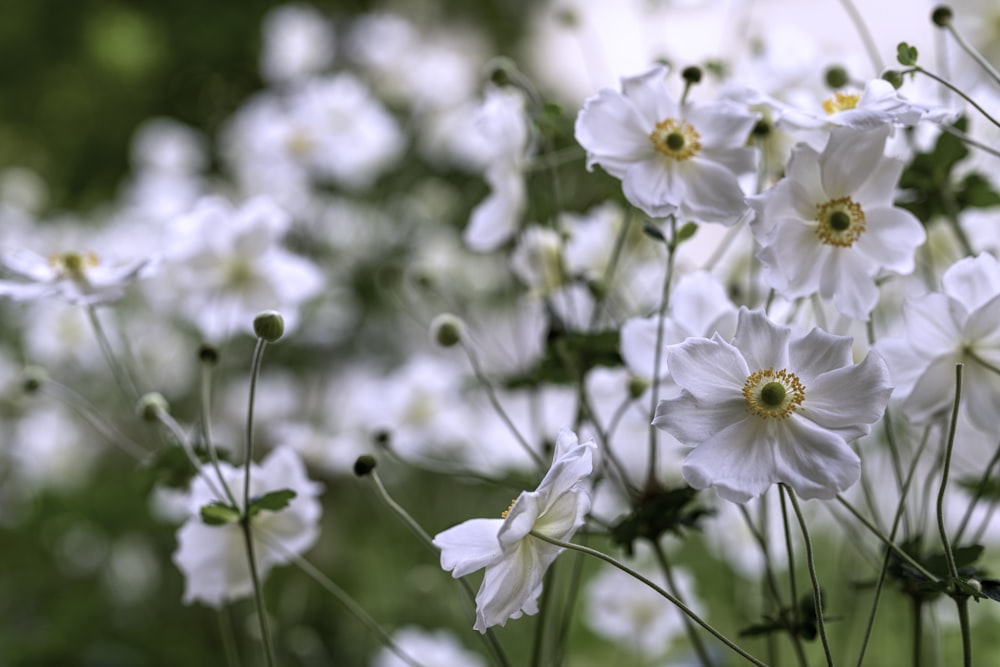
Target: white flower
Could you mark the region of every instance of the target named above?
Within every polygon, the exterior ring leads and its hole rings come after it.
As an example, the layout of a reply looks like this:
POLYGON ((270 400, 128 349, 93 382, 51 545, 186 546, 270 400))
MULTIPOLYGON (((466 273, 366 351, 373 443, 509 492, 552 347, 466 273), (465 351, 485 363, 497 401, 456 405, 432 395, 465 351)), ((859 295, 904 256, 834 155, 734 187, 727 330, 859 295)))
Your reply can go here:
POLYGON ((854 319, 867 320, 880 295, 874 279, 884 271, 906 275, 914 270, 914 250, 927 238, 922 225, 911 213, 893 206, 896 185, 903 167, 902 162, 883 155, 889 126, 865 132, 843 128, 834 130, 822 154, 802 143, 794 149, 786 170, 786 177, 765 193, 750 200, 758 215, 750 225, 761 248, 757 254, 765 266, 765 282, 786 297, 793 298, 818 293, 824 300, 832 301, 839 312, 854 319))
POLYGON ((318 73, 330 66, 333 60, 335 43, 332 27, 321 13, 314 8, 306 5, 291 4, 277 7, 267 13, 262 26, 263 42, 260 64, 261 72, 265 80, 276 83, 292 81, 318 73))
POLYGON ((476 629, 484 633, 489 626, 505 624, 508 619, 538 613, 537 599, 541 591, 544 573, 562 550, 528 533, 534 531, 559 540, 568 540, 582 524, 590 506, 590 497, 580 482, 592 472, 592 453, 596 446, 591 440, 581 444, 573 432, 565 428, 559 434, 551 467, 535 491, 522 492, 500 519, 471 519, 434 536, 434 543, 441 551, 441 565, 457 578, 485 568, 483 581, 476 598, 477 610, 476 629))
POLYGON ((664 80, 667 69, 658 65, 640 76, 621 79, 622 93, 606 89, 586 101, 576 120, 575 131, 577 140, 588 152, 588 170, 597 164, 610 174, 622 180, 625 195, 630 202, 652 217, 665 217, 674 213, 682 219, 733 225, 746 214, 747 208, 737 176, 752 171, 755 165, 755 151, 744 146, 757 117, 729 100, 709 104, 678 104, 669 93, 664 80))
POLYGON ((127 285, 147 275, 155 263, 146 258, 112 266, 102 263, 94 253, 67 252, 46 258, 26 249, 19 248, 5 251, 0 259, 4 268, 26 280, 20 281, 0 280, 0 295, 17 300, 30 300, 56 295, 72 303, 89 304, 105 303, 116 300, 122 296, 127 285))
MULTIPOLYGON (((236 522, 216 526, 204 523, 200 515, 201 508, 212 503, 228 503, 213 467, 206 464, 192 483, 188 498, 189 517, 178 533, 178 547, 173 556, 174 562, 185 575, 185 590, 183 599, 186 604, 198 601, 218 608, 228 601, 246 597, 253 591, 242 530, 236 522)), ((317 497, 323 487, 307 478, 304 466, 292 449, 284 447, 273 450, 260 464, 251 465, 250 498, 289 488, 297 494, 284 509, 275 512, 263 511, 253 516, 251 525, 259 575, 263 579, 274 565, 286 563, 294 556, 300 555, 312 546, 318 536, 321 506, 317 497)), ((244 470, 220 461, 223 479, 241 503, 244 470)))
POLYGON ((952 265, 942 276, 943 292, 934 292, 907 301, 904 306, 905 338, 879 340, 878 348, 885 356, 903 402, 903 410, 916 422, 924 422, 940 415, 952 405, 955 388, 955 365, 963 362, 963 406, 972 424, 988 432, 995 432, 997 417, 1000 412, 1000 385, 997 381, 1000 364, 1000 263, 991 255, 984 253, 974 258, 965 258, 952 265))
MULTIPOLYGON (((444 630, 430 631, 412 626, 406 626, 396 631, 391 638, 399 650, 418 664, 430 667, 486 667, 487 663, 481 656, 464 648, 454 635, 444 630)), ((413 663, 405 660, 387 647, 382 647, 371 662, 371 667, 411 667, 413 663)))
POLYGON ((860 475, 860 460, 848 443, 868 433, 872 424, 882 417, 891 389, 887 367, 877 354, 868 354, 861 364, 852 364, 852 339, 814 329, 804 336, 792 338, 791 329, 771 323, 762 312, 741 308, 732 344, 716 334, 710 339, 690 339, 669 349, 669 365, 674 380, 683 390, 679 397, 660 402, 653 423, 695 449, 686 458, 681 472, 688 483, 698 489, 714 487, 723 499, 743 503, 780 481, 790 486, 800 497, 830 499, 856 482, 860 475))

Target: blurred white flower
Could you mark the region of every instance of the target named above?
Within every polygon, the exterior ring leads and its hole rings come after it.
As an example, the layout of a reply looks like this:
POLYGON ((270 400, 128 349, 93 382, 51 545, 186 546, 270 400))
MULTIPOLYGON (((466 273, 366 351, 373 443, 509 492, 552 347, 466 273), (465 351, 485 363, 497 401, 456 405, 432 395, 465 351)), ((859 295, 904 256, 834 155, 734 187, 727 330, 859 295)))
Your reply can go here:
POLYGON ((903 312, 905 327, 903 337, 881 339, 876 346, 885 357, 897 387, 896 396, 903 399, 903 409, 914 421, 921 423, 941 415, 951 406, 954 398, 955 365, 963 362, 963 410, 974 425, 988 432, 995 431, 997 415, 1000 411, 1000 384, 996 381, 1000 368, 1000 262, 990 254, 984 253, 974 257, 963 258, 951 266, 942 276, 942 292, 934 292, 905 301, 903 312))
POLYGON ((757 213, 751 227, 760 246, 758 256, 765 266, 765 281, 782 295, 791 299, 816 293, 834 305, 841 314, 860 320, 867 320, 880 295, 875 280, 885 272, 908 275, 915 266, 915 249, 925 241, 924 227, 914 215, 893 205, 897 183, 904 163, 883 154, 890 127, 886 125, 865 132, 842 127, 833 131, 822 154, 805 144, 796 145, 786 169, 786 177, 766 192, 749 200, 757 213))
POLYGON ((590 506, 590 497, 581 482, 592 472, 592 454, 596 446, 592 440, 581 444, 573 432, 565 429, 559 433, 551 467, 534 492, 522 492, 500 519, 472 519, 437 534, 433 542, 441 551, 441 566, 458 578, 485 568, 484 579, 476 598, 477 612, 476 629, 484 633, 488 627, 505 624, 508 619, 535 614, 545 572, 562 550, 528 533, 534 531, 559 540, 569 540, 583 523, 590 506))
POLYGON ((318 73, 332 65, 335 43, 332 27, 324 16, 313 7, 301 4, 288 4, 271 9, 264 18, 262 30, 263 38, 260 67, 264 79, 272 83, 288 82, 318 73))
POLYGON ((150 258, 144 258, 113 266, 102 263, 95 253, 71 251, 44 257, 24 248, 5 250, 0 257, 0 262, 8 270, 23 279, 18 281, 0 280, 0 295, 17 300, 30 300, 58 296, 72 303, 87 304, 105 303, 119 299, 124 293, 127 286, 139 279, 148 276, 155 264, 150 258))
POLYGON ((866 434, 882 416, 892 388, 886 366, 878 354, 869 353, 861 364, 852 363, 852 339, 816 329, 793 339, 791 329, 774 324, 760 311, 740 310, 736 331, 731 344, 716 333, 711 339, 693 338, 669 348, 670 373, 683 391, 679 397, 659 402, 653 424, 673 434, 680 442, 694 448, 684 461, 682 475, 693 488, 715 487, 720 497, 740 504, 766 491, 773 483, 784 482, 801 497, 829 499, 855 483, 861 474, 860 459, 848 444, 866 434))
MULTIPOLYGON (((393 633, 392 641, 407 656, 418 663, 430 667, 487 667, 487 662, 481 656, 464 648, 453 634, 444 630, 431 631, 407 625, 393 633)), ((387 647, 382 647, 372 660, 371 667, 410 667, 413 663, 405 660, 387 647)))
MULTIPOLYGON (((174 562, 185 576, 184 603, 189 604, 197 601, 218 608, 227 602, 251 595, 252 584, 242 530, 236 522, 210 526, 201 519, 201 508, 213 503, 228 503, 213 466, 206 464, 192 482, 187 501, 189 517, 178 532, 178 547, 173 556, 174 562)), ((310 548, 318 536, 321 507, 318 496, 322 489, 321 485, 308 479, 304 465, 292 449, 283 446, 274 450, 259 464, 251 464, 250 499, 288 488, 297 494, 284 509, 277 511, 262 511, 252 517, 251 525, 259 575, 263 580, 275 565, 286 563, 310 548)), ((220 461, 221 477, 241 504, 245 470, 220 461)))
POLYGON ((621 79, 621 92, 605 89, 586 101, 577 118, 575 128, 577 141, 586 149, 588 170, 597 165, 621 181, 626 199, 650 216, 660 218, 676 214, 680 219, 735 225, 748 211, 738 177, 755 169, 756 153, 745 144, 757 117, 741 106, 726 100, 710 104, 679 104, 669 93, 665 80, 667 67, 657 66, 640 75, 621 79))

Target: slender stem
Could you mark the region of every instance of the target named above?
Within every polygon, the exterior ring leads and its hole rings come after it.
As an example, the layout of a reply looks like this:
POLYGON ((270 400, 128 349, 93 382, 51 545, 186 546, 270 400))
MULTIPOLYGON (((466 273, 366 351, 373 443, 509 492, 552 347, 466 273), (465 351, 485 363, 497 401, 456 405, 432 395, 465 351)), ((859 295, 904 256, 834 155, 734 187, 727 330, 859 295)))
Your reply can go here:
POLYGON ((227 667, 238 667, 240 664, 238 653, 233 635, 232 620, 230 616, 228 607, 223 607, 218 610, 217 615, 219 626, 220 636, 226 661, 227 667))
POLYGON ((943 463, 942 477, 937 498, 936 511, 938 528, 944 551, 950 577, 957 580, 959 576, 950 541, 945 525, 944 516, 944 504, 956 431, 962 392, 962 379, 964 364, 958 363, 955 368, 955 395, 948 436, 943 463))
POLYGON ((958 594, 953 597, 957 607, 962 640, 963 652, 963 667, 972 667, 973 664, 972 659, 971 631, 968 608, 968 596, 963 594, 958 594))
MULTIPOLYGON (((673 575, 673 570, 660 543, 655 539, 651 541, 656 559, 664 575, 668 588, 679 600, 684 601, 673 575)), ((683 615, 683 620, 688 637, 701 664, 705 667, 712 667, 712 662, 706 648, 691 619, 683 615)))
POLYGON ((276 663, 261 583, 257 566, 250 519, 249 515, 245 513, 239 522, 243 536, 254 595, 260 632, 268 667, 275 667, 276 663))
POLYGON ((491 383, 482 371, 478 358, 471 345, 463 339, 461 344, 466 353, 476 377, 483 388, 492 407, 524 450, 539 468, 545 468, 545 463, 542 458, 528 442, 514 423, 501 404, 491 383))
POLYGON ((201 412, 201 424, 202 436, 218 481, 232 507, 237 508, 239 505, 222 472, 218 455, 211 429, 211 366, 203 363, 202 370, 202 377, 200 394, 201 412))
POLYGON ((785 495, 779 487, 779 496, 787 556, 791 604, 792 626, 788 628, 791 641, 795 650, 799 663, 803 667, 807 667, 808 663, 798 631, 800 626, 799 615, 799 604, 795 571, 795 562, 790 523, 788 517, 787 504, 785 495))
POLYGON ((839 495, 835 498, 856 518, 890 549, 894 553, 911 567, 925 577, 930 581, 935 582, 939 581, 938 577, 927 570, 918 562, 888 538, 870 522, 842 496, 839 495))
POLYGON ((547 570, 543 578, 543 584, 538 616, 535 626, 532 649, 531 667, 540 667, 548 663, 543 663, 543 657, 545 653, 545 639, 552 596, 554 562, 552 567, 547 570))
POLYGON ((661 298, 657 316, 657 328, 654 352, 654 364, 651 374, 652 383, 650 388, 651 404, 649 415, 650 423, 648 429, 648 455, 647 486, 655 485, 657 465, 657 429, 652 423, 659 400, 660 373, 663 351, 663 339, 666 313, 669 307, 670 297, 670 288, 674 267, 676 227, 676 220, 674 216, 669 216, 670 236, 667 246, 667 263, 661 291, 661 298))
POLYGON ((634 209, 629 208, 625 214, 616 238, 611 255, 601 280, 601 291, 600 296, 594 308, 589 327, 593 329, 599 323, 601 316, 605 311, 608 300, 608 296, 614 275, 620 260, 625 241, 631 228, 631 224, 634 213, 634 209))
MULTIPOLYGON (((436 554, 440 551, 434 544, 432 538, 408 512, 391 497, 376 470, 372 470, 369 474, 376 491, 380 498, 393 513, 432 551, 436 554)), ((510 667, 509 661, 492 628, 487 628, 483 636, 497 663, 503 667, 510 667)), ((475 609, 475 594, 466 579, 456 579, 465 592, 467 598, 475 609)))
POLYGON ((532 530, 530 534, 539 539, 559 547, 577 551, 599 559, 613 566, 645 584, 673 604, 683 613, 747 661, 759 667, 767 667, 765 663, 758 660, 730 640, 694 612, 673 595, 638 572, 610 556, 604 553, 588 547, 556 539, 532 530))
POLYGON ((75 411, 108 441, 136 460, 145 460, 149 453, 142 447, 120 431, 109 421, 104 418, 96 407, 82 395, 71 388, 47 377, 40 387, 41 392, 63 403, 75 411))
POLYGON ((825 626, 822 592, 816 570, 813 549, 806 522, 794 492, 783 484, 781 488, 786 491, 799 524, 806 549, 807 563, 813 590, 813 597, 817 624, 828 667, 833 667, 834 663, 825 626))
POLYGON ((193 448, 187 435, 173 417, 168 413, 162 410, 156 410, 155 415, 160 422, 169 430, 180 445, 193 469, 205 482, 209 489, 215 497, 221 501, 224 497, 212 479, 204 470, 201 462, 198 458, 193 448))
POLYGON ((948 31, 963 50, 978 63, 983 70, 997 83, 1000 84, 1000 73, 958 32, 953 23, 949 21, 945 24, 944 28, 948 31))
POLYGON ((900 73, 905 74, 915 72, 919 72, 931 78, 956 93, 983 115, 988 120, 997 127, 1000 127, 1000 122, 999 122, 970 97, 961 90, 946 80, 927 70, 919 66, 915 66, 900 73))
POLYGON ((958 138, 962 141, 967 144, 997 157, 1000 157, 1000 151, 997 150, 975 139, 963 132, 950 125, 942 123, 937 126, 942 130, 958 138))
POLYGON ((103 355, 111 370, 117 384, 123 395, 133 402, 139 399, 139 393, 127 367, 114 353, 108 337, 101 323, 94 306, 89 304, 85 309, 103 355))
POLYGON ((913 627, 912 646, 912 663, 913 667, 921 667, 922 663, 923 615, 923 600, 917 597, 913 597, 911 606, 913 627))
POLYGON ((859 34, 863 42, 868 55, 871 60, 875 70, 876 76, 883 71, 884 65, 875 42, 872 35, 856 7, 850 0, 840 0, 859 34))
MULTIPOLYGON (((930 428, 926 427, 917 451, 913 457, 906 477, 900 492, 900 495, 889 536, 889 541, 894 541, 905 509, 905 502, 919 461, 929 439, 930 428)), ((856 665, 862 667, 864 657, 874 624, 885 579, 891 559, 891 551, 886 548, 878 578, 869 616, 856 665)))
POLYGON ((254 414, 256 387, 260 371, 260 366, 267 341, 262 338, 258 338, 256 344, 252 360, 245 432, 245 451, 243 497, 243 511, 247 512, 249 506, 251 469, 254 445, 253 436, 254 414))

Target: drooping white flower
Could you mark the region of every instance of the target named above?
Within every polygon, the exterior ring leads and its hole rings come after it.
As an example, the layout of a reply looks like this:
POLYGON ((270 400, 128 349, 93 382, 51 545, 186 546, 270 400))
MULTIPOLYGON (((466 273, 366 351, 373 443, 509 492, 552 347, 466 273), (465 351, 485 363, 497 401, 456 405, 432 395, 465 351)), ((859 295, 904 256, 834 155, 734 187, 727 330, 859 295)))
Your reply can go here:
POLYGON ((852 364, 852 338, 832 335, 818 328, 793 339, 791 329, 771 323, 762 312, 740 309, 735 336, 730 344, 717 334, 710 339, 690 339, 668 349, 671 375, 683 391, 679 397, 660 402, 653 423, 674 435, 681 443, 694 447, 683 463, 682 474, 691 486, 700 489, 714 486, 721 498, 742 503, 766 491, 773 483, 786 483, 801 497, 829 499, 858 481, 861 461, 848 443, 868 433, 872 424, 881 418, 891 391, 888 370, 879 355, 870 353, 860 364, 852 364))
POLYGON ((991 255, 984 253, 973 258, 967 257, 953 264, 942 276, 942 290, 908 300, 904 305, 903 314, 906 336, 880 340, 877 346, 887 359, 905 413, 918 423, 935 418, 951 407, 954 397, 955 365, 963 362, 963 408, 973 425, 987 432, 995 432, 997 416, 1000 412, 1000 384, 996 381, 1000 368, 1000 262, 991 255))
MULTIPOLYGON (((251 594, 252 584, 242 530, 238 524, 208 525, 201 518, 201 508, 213 503, 228 503, 212 465, 204 465, 201 474, 193 480, 187 499, 189 517, 178 533, 178 547, 173 556, 174 562, 185 575, 184 603, 189 604, 198 601, 216 607, 251 594)), ((260 464, 251 464, 250 498, 289 488, 297 494, 281 511, 262 511, 251 518, 251 526, 259 576, 263 579, 275 565, 286 563, 312 546, 319 534, 320 502, 321 485, 308 479, 304 465, 291 448, 284 447, 273 450, 260 464)), ((221 477, 241 503, 244 470, 220 461, 221 477)))
POLYGON ((581 443, 572 431, 565 429, 559 433, 551 467, 535 491, 522 492, 500 519, 471 519, 436 535, 433 542, 441 551, 441 565, 457 578, 485 568, 485 575, 476 599, 477 610, 475 628, 481 632, 494 625, 504 625, 508 619, 535 614, 545 572, 562 549, 529 534, 534 531, 559 540, 568 540, 582 524, 590 506, 590 498, 581 481, 592 472, 592 453, 596 446, 592 441, 581 443))
POLYGON ((757 215, 750 225, 761 248, 757 254, 765 268, 765 282, 784 296, 793 298, 817 293, 835 306, 841 314, 866 321, 880 296, 874 279, 884 273, 909 274, 915 265, 914 250, 927 238, 922 225, 912 214, 892 204, 903 162, 883 155, 890 127, 884 126, 868 132, 842 128, 833 131, 822 154, 805 144, 796 146, 786 169, 786 177, 764 194, 750 199, 757 215))
POLYGON ((658 66, 638 76, 621 79, 622 92, 605 89, 586 101, 577 118, 575 128, 576 140, 588 151, 587 168, 592 169, 595 164, 622 181, 625 197, 651 217, 664 217, 674 214, 682 219, 735 225, 748 211, 737 177, 754 169, 755 151, 744 146, 757 117, 734 102, 724 100, 709 104, 680 104, 669 94, 664 79, 668 69, 658 66))

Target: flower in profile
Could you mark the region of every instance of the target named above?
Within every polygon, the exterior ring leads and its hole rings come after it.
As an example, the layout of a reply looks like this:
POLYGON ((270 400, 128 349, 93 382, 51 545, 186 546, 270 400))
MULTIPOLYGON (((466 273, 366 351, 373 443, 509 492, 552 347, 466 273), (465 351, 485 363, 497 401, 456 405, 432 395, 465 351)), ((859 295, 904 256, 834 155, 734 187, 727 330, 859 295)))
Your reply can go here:
POLYGON ((650 216, 660 218, 675 214, 681 219, 735 225, 748 211, 737 177, 754 169, 756 153, 745 145, 757 117, 735 102, 725 100, 709 104, 680 104, 670 95, 665 84, 666 66, 657 66, 640 75, 622 79, 622 92, 605 89, 586 101, 577 118, 575 126, 576 139, 587 151, 588 170, 596 164, 621 181, 626 199, 650 216))
POLYGON ((878 355, 869 353, 860 364, 852 364, 852 338, 829 334, 817 327, 804 336, 792 337, 792 329, 774 324, 761 312, 740 309, 735 335, 731 343, 716 334, 710 339, 690 339, 669 348, 669 366, 674 380, 683 390, 680 396, 659 402, 653 423, 693 449, 684 462, 681 473, 693 488, 715 487, 720 497, 740 504, 764 492, 774 483, 786 483, 802 498, 829 499, 854 484, 860 476, 860 459, 847 443, 869 433, 871 425, 881 418, 892 389, 886 365, 878 355))
POLYGON ((896 187, 904 163, 883 154, 890 127, 885 125, 878 129, 865 131, 840 128, 833 131, 822 154, 804 143, 795 147, 786 169, 786 177, 765 193, 750 199, 757 215, 750 226, 760 247, 758 255, 765 268, 765 281, 783 296, 794 298, 818 293, 843 315, 866 321, 880 298, 875 279, 884 272, 909 274, 915 265, 915 249, 927 238, 922 225, 913 214, 892 205, 896 187))
POLYGON ((0 263, 11 272, 22 277, 23 281, 0 280, 0 295, 21 301, 57 295, 72 303, 89 304, 105 303, 116 300, 122 296, 127 285, 149 274, 154 264, 151 260, 147 258, 116 265, 103 264, 96 254, 71 251, 46 258, 26 249, 6 251, 0 259, 0 263))
POLYGON ((504 625, 508 619, 535 614, 545 572, 562 549, 530 534, 536 532, 558 540, 568 540, 582 524, 590 506, 590 496, 581 483, 592 471, 593 440, 581 443, 572 431, 564 428, 558 435, 551 467, 535 490, 522 492, 500 519, 470 519, 436 535, 433 542, 441 551, 441 566, 457 578, 485 568, 483 581, 476 598, 477 614, 475 628, 481 632, 494 625, 504 625))
MULTIPOLYGON (((178 547, 172 559, 185 576, 184 602, 188 604, 197 601, 216 607, 251 594, 253 589, 242 530, 238 523, 228 522, 221 525, 209 525, 202 520, 202 509, 208 505, 229 503, 212 465, 206 465, 192 483, 187 500, 189 517, 178 533, 178 547)), ((259 576, 264 578, 274 565, 286 563, 312 546, 319 534, 320 503, 318 499, 322 486, 308 479, 303 462, 290 447, 274 449, 260 464, 251 465, 250 498, 260 497, 268 493, 289 489, 296 494, 285 508, 278 511, 262 511, 252 516, 251 525, 259 576)), ((244 471, 224 462, 219 462, 222 481, 235 492, 242 489, 244 471)))

